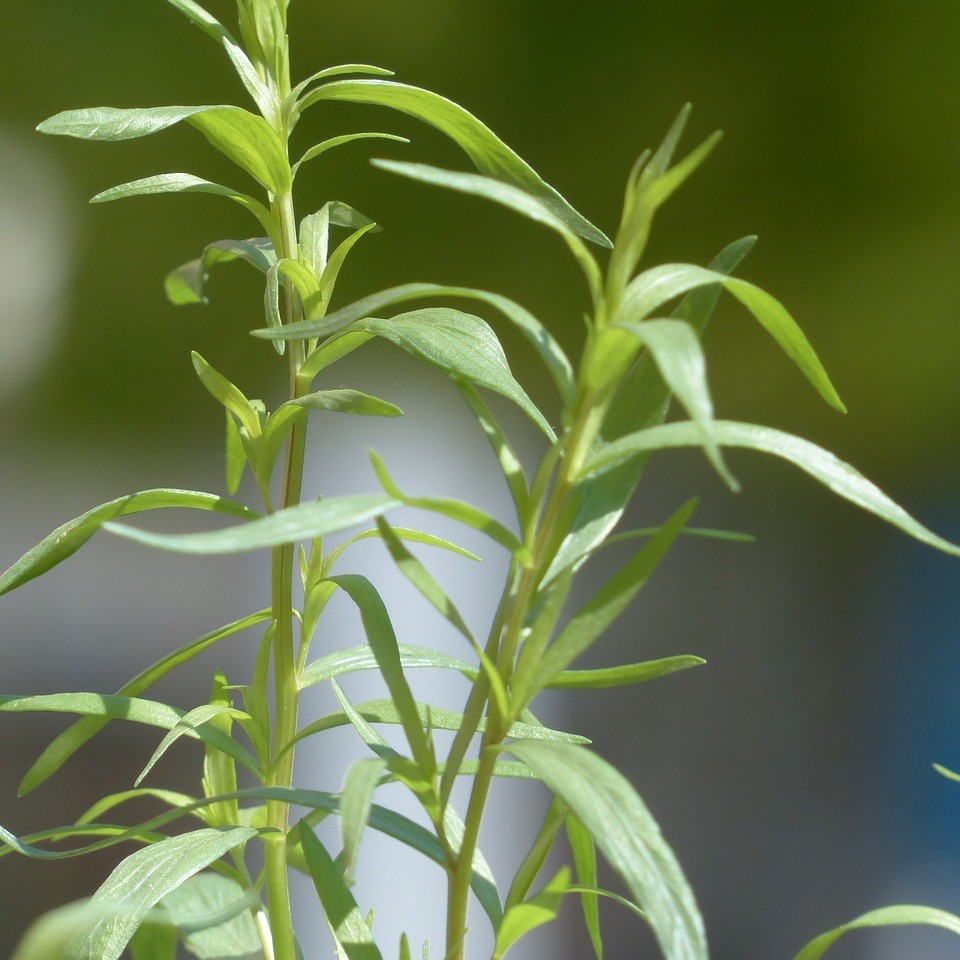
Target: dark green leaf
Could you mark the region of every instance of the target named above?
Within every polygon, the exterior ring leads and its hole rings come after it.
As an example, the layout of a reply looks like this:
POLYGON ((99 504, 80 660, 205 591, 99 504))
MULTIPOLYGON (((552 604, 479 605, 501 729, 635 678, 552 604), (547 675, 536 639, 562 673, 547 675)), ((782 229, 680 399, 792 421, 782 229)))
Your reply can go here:
POLYGON ((165 508, 187 508, 213 511, 244 519, 251 519, 259 515, 248 508, 216 495, 192 491, 160 488, 140 492, 115 499, 99 506, 60 526, 24 555, 0 576, 0 595, 8 592, 49 570, 76 552, 104 523, 115 518, 149 510, 165 508))
POLYGON ((457 143, 482 173, 520 188, 538 199, 575 233, 602 246, 610 247, 607 237, 575 210, 527 164, 483 124, 460 106, 430 91, 394 82, 375 80, 345 80, 327 84, 307 95, 299 104, 298 113, 321 100, 339 100, 376 104, 403 112, 437 128, 457 143))
POLYGON ((702 920, 691 890, 673 853, 662 837, 658 826, 629 782, 609 764, 585 748, 569 744, 520 742, 509 744, 509 751, 529 765, 543 781, 572 811, 591 835, 611 865, 621 876, 630 892, 644 910, 666 960, 709 960, 702 920))
POLYGON ((301 820, 298 829, 298 834, 309 871, 312 877, 327 920, 336 939, 351 960, 383 960, 363 916, 332 859, 306 823, 301 820))
POLYGON ((177 960, 177 954, 179 942, 179 934, 174 927, 146 922, 140 925, 128 945, 130 960, 177 960))

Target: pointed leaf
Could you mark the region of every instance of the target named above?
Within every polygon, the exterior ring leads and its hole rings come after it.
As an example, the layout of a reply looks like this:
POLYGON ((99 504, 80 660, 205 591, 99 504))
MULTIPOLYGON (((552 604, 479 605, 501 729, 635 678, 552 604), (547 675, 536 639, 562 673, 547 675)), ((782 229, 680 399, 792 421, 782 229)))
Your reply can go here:
POLYGON ((398 315, 388 320, 369 318, 359 322, 358 329, 389 340, 408 352, 446 372, 493 391, 515 402, 553 442, 556 434, 513 376, 499 341, 490 327, 480 317, 447 308, 427 308, 398 315))
MULTIPOLYGON (((938 536, 918 522, 855 469, 825 450, 801 438, 771 428, 730 421, 715 421, 715 433, 722 446, 741 447, 772 454, 788 460, 838 495, 895 526, 916 539, 946 553, 960 556, 960 547, 938 536)), ((650 428, 613 442, 597 452, 588 464, 587 470, 604 470, 612 468, 638 453, 661 449, 696 445, 697 429, 691 422, 684 421, 650 428)))
POLYGON ((389 81, 373 80, 345 80, 327 84, 307 95, 298 106, 298 113, 325 99, 370 103, 391 108, 414 117, 438 129, 456 142, 483 174, 520 188, 538 199, 575 233, 602 246, 609 247, 610 243, 606 236, 575 210, 526 163, 483 124, 460 106, 432 92, 419 88, 389 81))
MULTIPOLYGON (((300 689, 347 674, 362 671, 378 669, 377 661, 368 643, 331 653, 308 664, 300 676, 300 689)), ((456 670, 471 675, 476 675, 476 668, 472 668, 466 662, 439 652, 422 647, 401 645, 398 648, 403 669, 426 668, 439 668, 456 670)))
POLYGON ((393 404, 373 396, 351 389, 336 389, 317 392, 299 397, 286 403, 297 407, 368 416, 378 416, 393 417, 402 415, 402 410, 393 404))
POLYGON ((698 656, 681 655, 655 660, 607 668, 588 670, 565 670, 554 676, 546 686, 551 689, 601 689, 644 682, 697 666, 703 665, 707 662, 698 656))
POLYGON ((487 303, 499 310, 512 322, 536 350, 551 374, 565 402, 572 403, 576 388, 572 367, 565 353, 547 329, 527 310, 506 297, 478 289, 419 283, 411 283, 392 288, 370 296, 317 320, 309 320, 287 325, 281 331, 255 330, 253 335, 268 339, 305 339, 317 336, 326 336, 342 330, 357 320, 366 318, 385 307, 416 299, 439 297, 462 297, 487 303))
MULTIPOLYGON (((573 813, 569 813, 566 818, 566 831, 579 885, 585 887, 598 887, 596 850, 593 838, 573 813)), ((597 960, 603 960, 603 947, 600 926, 598 898, 596 894, 584 893, 581 898, 585 922, 597 960)))
POLYGON ((639 551, 578 611, 545 652, 534 675, 529 694, 524 691, 525 699, 529 700, 594 643, 614 620, 624 611, 662 560, 679 534, 696 505, 696 500, 684 504, 639 551))
POLYGON ((187 879, 256 835, 256 831, 248 828, 235 828, 228 830, 204 829, 164 840, 135 852, 119 864, 92 898, 92 903, 104 902, 114 906, 122 905, 129 911, 120 917, 99 920, 77 939, 72 952, 74 960, 117 960, 142 920, 153 906, 187 879))
POLYGON ((908 925, 925 925, 939 927, 954 933, 960 935, 960 917, 931 907, 910 905, 899 905, 879 909, 868 913, 815 939, 796 955, 795 960, 819 960, 830 946, 846 933, 858 929, 908 925))
POLYGON ((354 866, 362 836, 370 817, 373 793, 386 767, 386 761, 380 758, 371 758, 357 761, 348 769, 341 792, 340 807, 340 820, 344 859, 344 874, 348 884, 353 875, 354 866))
POLYGON ((43 134, 68 136, 87 140, 116 141, 143 137, 172 126, 196 114, 217 108, 209 105, 197 106, 174 106, 143 108, 118 108, 106 107, 88 108, 61 112, 39 124, 37 130, 43 134))
POLYGON ((213 511, 245 519, 251 519, 257 516, 255 512, 244 506, 212 494, 190 491, 160 488, 131 494, 105 503, 60 526, 24 555, 0 576, 0 595, 8 592, 49 570, 73 554, 106 522, 114 518, 149 510, 167 508, 187 508, 213 511))
POLYGON ((332 534, 367 521, 401 505, 401 501, 383 495, 358 495, 326 499, 316 503, 306 503, 282 510, 239 527, 232 527, 213 532, 168 535, 148 532, 121 524, 110 523, 105 526, 110 532, 156 548, 197 555, 211 555, 247 552, 332 534))
POLYGON ((742 303, 771 335, 826 401, 841 412, 845 412, 845 408, 805 335, 780 302, 754 285, 718 272, 687 264, 668 264, 652 268, 639 275, 628 286, 616 318, 620 322, 642 320, 663 304, 700 287, 720 284, 742 303))
POLYGON ((379 139, 404 143, 411 142, 408 138, 386 133, 368 132, 343 135, 327 139, 315 145, 306 151, 302 157, 292 166, 295 177, 302 165, 318 157, 331 150, 356 141, 368 139, 379 139))
MULTIPOLYGON (((225 625, 175 650, 141 672, 118 691, 119 696, 136 697, 176 667, 188 661, 214 644, 245 629, 270 619, 271 610, 267 608, 249 616, 225 625)), ((37 787, 54 773, 81 747, 106 725, 110 718, 87 717, 75 723, 55 739, 43 752, 24 777, 19 788, 19 795, 24 795, 37 787)))
POLYGON ((332 859, 306 823, 301 819, 298 829, 299 840, 325 914, 336 940, 340 944, 350 960, 383 960, 363 916, 332 859))
POLYGON ((181 305, 208 302, 205 293, 211 269, 217 264, 243 260, 265 274, 277 260, 269 237, 244 240, 227 239, 208 244, 204 249, 200 258, 187 262, 169 273, 164 281, 165 291, 169 301, 175 305, 181 305))
POLYGON ((626 779, 609 764, 585 748, 567 744, 521 742, 509 744, 509 751, 530 766, 553 792, 563 800, 593 837, 610 864, 621 876, 630 892, 644 910, 666 960, 709 960, 702 920, 691 890, 673 853, 643 802, 626 779))
POLYGON ((568 892, 570 870, 564 866, 544 888, 533 897, 508 909, 498 930, 494 953, 494 957, 498 960, 522 937, 532 930, 556 918, 558 909, 564 895, 568 892))

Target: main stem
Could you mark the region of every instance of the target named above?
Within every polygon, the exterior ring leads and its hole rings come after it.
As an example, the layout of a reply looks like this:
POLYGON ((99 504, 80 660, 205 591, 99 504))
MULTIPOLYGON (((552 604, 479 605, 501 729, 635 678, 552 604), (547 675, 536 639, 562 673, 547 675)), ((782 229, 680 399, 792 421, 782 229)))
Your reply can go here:
MULTIPOLYGON (((504 684, 509 684, 527 616, 533 603, 550 547, 555 541, 564 503, 572 487, 586 448, 590 443, 603 409, 586 390, 579 396, 571 429, 567 435, 552 487, 544 491, 530 522, 532 528, 524 531, 525 541, 531 548, 531 560, 520 569, 513 595, 507 607, 502 643, 497 645, 497 667, 504 684)), ((500 746, 506 737, 513 718, 499 716, 495 702, 491 700, 486 728, 482 738, 478 764, 469 801, 461 847, 451 874, 448 901, 446 960, 463 960, 473 860, 477 847, 482 820, 500 746)))

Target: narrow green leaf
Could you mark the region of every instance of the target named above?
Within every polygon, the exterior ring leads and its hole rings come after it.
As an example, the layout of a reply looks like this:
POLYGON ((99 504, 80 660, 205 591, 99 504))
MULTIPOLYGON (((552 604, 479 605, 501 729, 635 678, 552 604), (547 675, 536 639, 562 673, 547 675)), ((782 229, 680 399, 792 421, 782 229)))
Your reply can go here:
POLYGON ((515 555, 522 558, 526 556, 526 549, 515 534, 484 512, 469 504, 450 499, 427 497, 409 497, 400 492, 390 477, 382 460, 372 449, 369 454, 378 479, 388 495, 395 497, 407 506, 428 510, 448 517, 480 531, 515 555))
POLYGON ((370 817, 373 793, 387 765, 385 760, 378 757, 355 761, 347 771, 341 792, 340 807, 340 821, 344 858, 344 878, 350 884, 361 839, 370 817))
POLYGON ((317 336, 328 336, 344 329, 357 320, 365 318, 386 307, 412 300, 439 297, 459 297, 476 300, 493 306, 506 316, 535 349, 551 374, 565 402, 572 403, 576 390, 575 379, 569 359, 548 330, 525 308, 503 296, 478 289, 419 283, 411 283, 392 288, 362 299, 318 320, 308 320, 286 325, 281 332, 264 329, 253 331, 253 335, 269 339, 305 339, 317 336))
POLYGON ((358 575, 341 575, 328 578, 349 596, 359 610, 367 638, 389 691, 414 759, 418 766, 429 776, 435 768, 435 760, 427 740, 419 711, 404 675, 396 637, 387 611, 379 594, 368 579, 358 575))
POLYGON ((242 479, 243 471, 248 460, 239 429, 233 414, 225 408, 225 484, 227 491, 231 496, 236 494, 242 479))
POLYGON ((326 152, 357 141, 369 139, 380 139, 408 144, 410 140, 404 137, 385 133, 366 132, 360 133, 343 135, 327 139, 315 145, 306 151, 302 157, 293 165, 293 173, 295 177, 302 165, 321 156, 326 152))
POLYGON ((173 489, 160 488, 131 494, 105 503, 60 526, 24 555, 0 576, 0 595, 8 592, 51 569, 76 552, 108 520, 148 510, 167 508, 183 508, 213 511, 248 520, 258 516, 255 512, 244 506, 213 494, 173 489))
POLYGON ((129 911, 122 916, 99 920, 80 936, 71 951, 74 960, 118 960, 140 923, 154 905, 192 876, 256 835, 256 831, 248 828, 235 828, 228 830, 203 829, 164 840, 137 851, 122 861, 97 891, 90 903, 102 902, 115 906, 121 905, 129 911))
MULTIPOLYGON (((516 720, 508 729, 508 737, 583 744, 591 742, 582 736, 516 720)), ((458 731, 463 721, 463 714, 420 702, 416 706, 421 725, 436 730, 458 731)), ((357 712, 367 723, 401 724, 400 715, 394 703, 388 699, 378 699, 360 703, 355 706, 357 712)), ((349 724, 350 720, 343 711, 335 711, 322 717, 302 728, 293 739, 282 747, 281 756, 295 744, 308 737, 324 731, 349 724)), ((486 727, 486 719, 482 717, 476 730, 481 733, 486 727)))
POLYGON ((215 399, 238 418, 250 437, 255 438, 259 437, 261 429, 259 416, 250 401, 238 387, 221 374, 198 353, 194 350, 191 355, 194 368, 201 382, 215 399))
POLYGON ((627 607, 665 556, 682 529, 696 505, 693 499, 678 509, 660 529, 574 616, 546 651, 534 675, 528 699, 545 686, 598 639, 607 628, 627 607))
MULTIPOLYGON (((283 325, 283 319, 280 306, 280 263, 276 261, 267 269, 264 294, 264 311, 266 323, 271 327, 277 329, 283 325)), ((282 355, 285 351, 285 341, 272 341, 277 352, 282 355), (282 344, 284 349, 279 349, 276 344, 282 344)))
POLYGON ((440 169, 422 164, 398 161, 372 160, 373 166, 413 179, 492 201, 553 230, 560 235, 581 267, 587 280, 595 303, 600 301, 602 294, 602 276, 596 260, 574 230, 539 198, 522 188, 487 176, 440 169))
POLYGON ((817 356, 797 324, 779 301, 752 284, 716 271, 687 264, 666 264, 646 271, 633 280, 627 288, 616 319, 621 322, 642 320, 664 303, 700 287, 720 284, 743 304, 771 335, 825 400, 838 411, 845 412, 845 408, 817 356))
POLYGON ((618 325, 637 338, 650 352, 667 386, 701 430, 704 448, 709 460, 721 477, 734 492, 739 491, 739 485, 724 464, 713 429, 713 405, 707 382, 705 358, 698 338, 693 328, 682 320, 656 319, 618 325))
MULTIPOLYGON (((855 469, 825 450, 801 438, 771 428, 730 421, 716 421, 715 429, 718 440, 722 446, 747 448, 775 455, 788 460, 841 497, 888 522, 914 538, 946 553, 960 556, 960 547, 938 536, 918 522, 855 469)), ((668 448, 697 445, 695 426, 686 420, 659 426, 637 432, 607 445, 599 450, 588 464, 588 470, 598 471, 610 469, 639 453, 668 448)))
POLYGON ((241 81, 262 112, 268 115, 276 111, 278 104, 266 84, 262 81, 250 59, 222 24, 192 0, 166 0, 204 32, 222 45, 235 70, 241 81))
POLYGON ((358 323, 358 329, 386 339, 430 364, 456 377, 461 377, 471 383, 491 390, 516 403, 545 434, 551 441, 555 440, 555 434, 547 421, 514 378, 499 341, 489 325, 479 317, 447 308, 427 308, 398 315, 388 320, 369 318, 358 323))
POLYGON ((363 916, 338 869, 323 846, 306 823, 301 820, 298 826, 299 840, 325 914, 338 943, 342 946, 350 960, 383 960, 363 916))
POLYGON ((562 867, 545 887, 529 900, 519 903, 508 909, 498 930, 494 953, 495 960, 499 960, 519 939, 534 929, 556 918, 557 912, 563 896, 568 892, 570 871, 568 867, 562 867))
POLYGON ((794 960, 818 960, 834 942, 848 932, 859 929, 909 925, 923 925, 939 927, 960 935, 960 917, 932 907, 910 905, 898 905, 871 911, 854 920, 816 938, 797 954, 794 960))
POLYGON ((338 201, 328 201, 318 211, 303 218, 300 225, 299 240, 302 255, 318 279, 322 275, 327 265, 329 252, 329 233, 332 226, 344 227, 355 231, 368 226, 379 229, 372 220, 348 204, 338 201))
MULTIPOLYGON (((578 491, 570 532, 552 562, 544 580, 551 581, 560 571, 570 567, 576 569, 603 540, 620 519, 645 466, 648 454, 640 454, 597 482, 586 485, 578 491)), ((670 401, 670 393, 651 357, 644 355, 624 379, 608 410, 601 429, 603 440, 614 440, 636 430, 664 422, 670 401)), ((686 321, 702 336, 714 312, 722 287, 716 284, 691 291, 674 312, 672 316, 686 321)), ((747 237, 729 245, 711 262, 711 270, 725 274, 732 273, 755 244, 755 238, 747 237)))
POLYGON ((165 291, 169 301, 175 305, 208 303, 205 292, 211 270, 216 264, 243 260, 266 274, 276 262, 276 255, 270 240, 265 237, 245 240, 226 239, 209 244, 204 249, 200 258, 187 262, 168 274, 165 280, 165 291))
POLYGON ((175 742, 190 731, 194 731, 222 715, 227 715, 234 719, 250 719, 248 715, 240 711, 219 704, 204 704, 185 713, 165 736, 158 747, 134 782, 134 786, 138 787, 160 759, 175 742))
MULTIPOLYGON (((378 669, 377 661, 370 646, 366 645, 356 646, 329 654, 310 663, 304 670, 300 679, 301 689, 347 674, 362 671, 378 669)), ((464 661, 424 647, 400 645, 398 649, 403 670, 418 668, 439 668, 456 670, 469 676, 476 675, 476 670, 464 661)))
POLYGON ((367 416, 379 416, 392 417, 401 416, 403 412, 400 408, 393 404, 373 396, 351 389, 333 389, 308 394, 286 403, 292 406, 367 416))
POLYGON ((110 532, 156 548, 197 555, 211 555, 247 552, 332 534, 372 519, 402 505, 401 501, 383 495, 358 495, 301 504, 253 521, 241 527, 236 526, 213 532, 168 535, 148 532, 117 523, 110 523, 105 526, 110 532))
MULTIPOLYGON (((0 713, 46 712, 76 714, 108 720, 119 719, 172 730, 187 712, 160 702, 123 696, 78 692, 24 697, 0 696, 0 713)), ((259 764, 242 746, 207 723, 186 731, 187 736, 213 745, 238 762, 257 776, 261 775, 259 764)))
MULTIPOLYGON (((271 611, 267 608, 239 620, 234 621, 200 637, 166 655, 144 670, 123 686, 117 693, 123 697, 136 697, 176 667, 188 661, 221 640, 270 619, 271 611)), ((110 718, 87 717, 75 723, 56 738, 43 752, 24 777, 19 788, 20 797, 30 792, 50 777, 82 746, 104 727, 110 718)))
POLYGON ((83 825, 92 823, 99 819, 103 814, 128 801, 141 799, 147 797, 157 799, 170 806, 176 808, 197 804, 196 798, 179 792, 153 788, 138 788, 108 795, 100 799, 83 813, 76 821, 76 825, 83 825))
POLYGON ((337 246, 326 265, 319 280, 321 298, 324 308, 332 298, 338 277, 348 255, 359 240, 369 232, 378 230, 376 223, 366 225, 355 231, 337 246))
POLYGON ((509 751, 531 767, 543 781, 575 814, 645 912, 666 960, 707 960, 708 954, 702 920, 691 890, 673 853, 662 837, 658 826, 629 782, 608 763, 585 748, 568 744, 521 742, 509 744, 509 751))
POLYGON ((581 215, 551 187, 538 176, 535 171, 482 123, 457 104, 427 90, 394 82, 377 80, 345 80, 326 84, 310 93, 298 105, 297 114, 321 100, 337 100, 375 104, 391 108, 414 117, 436 128, 455 141, 483 174, 520 188, 538 199, 575 233, 604 247, 610 247, 610 242, 604 234, 581 215))
POLYGON ((516 509, 519 522, 523 526, 530 508, 528 487, 522 465, 490 410, 477 393, 466 381, 458 380, 457 384, 467 403, 481 427, 496 455, 516 509))
POLYGON ((566 670, 555 675, 546 686, 551 689, 600 689, 644 682, 697 666, 703 665, 707 662, 698 656, 682 655, 614 667, 580 671, 566 670))
MULTIPOLYGON (((437 536, 422 531, 404 527, 392 527, 395 534, 402 540, 432 546, 449 551, 467 559, 479 562, 483 562, 480 557, 460 546, 437 536)), ((381 534, 377 528, 371 528, 349 538, 330 551, 323 563, 324 567, 327 571, 331 570, 346 548, 354 543, 371 538, 379 538, 381 534)))
MULTIPOLYGON (((529 851, 518 869, 507 895, 504 907, 507 914, 516 906, 523 902, 540 872, 552 848, 559 829, 564 824, 565 810, 561 802, 554 799, 547 812, 529 851)), ((529 767, 519 766, 529 773, 529 767)))
POLYGON ((144 922, 137 929, 128 946, 130 960, 177 960, 178 947, 180 939, 177 930, 170 926, 144 922))
POLYGON ((321 80, 329 79, 334 77, 352 74, 368 75, 380 77, 394 76, 394 71, 374 65, 364 64, 344 64, 325 68, 313 74, 297 84, 291 92, 291 102, 295 103, 303 94, 309 86, 321 80))
MULTIPOLYGON (((598 887, 596 850, 593 838, 573 813, 568 813, 565 822, 567 835, 579 885, 583 887, 598 887)), ((592 893, 582 893, 581 900, 585 923, 597 960, 603 960, 603 946, 600 925, 598 896, 592 893)))

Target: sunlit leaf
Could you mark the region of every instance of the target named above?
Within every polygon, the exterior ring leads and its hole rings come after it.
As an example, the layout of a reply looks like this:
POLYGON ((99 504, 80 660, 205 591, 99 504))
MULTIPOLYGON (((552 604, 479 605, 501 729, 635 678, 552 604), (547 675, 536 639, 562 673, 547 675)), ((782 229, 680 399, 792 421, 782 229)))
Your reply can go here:
POLYGON ((193 115, 216 108, 209 105, 199 106, 174 106, 139 108, 122 108, 102 107, 63 111, 39 124, 37 130, 44 134, 69 136, 87 140, 114 141, 138 138, 149 135, 174 125, 193 115))
POLYGON ((707 663, 701 657, 682 655, 607 668, 588 670, 566 670, 557 674, 548 682, 547 687, 551 689, 597 689, 634 684, 659 678, 676 672, 707 663))
MULTIPOLYGON (((300 678, 301 689, 350 673, 378 669, 377 662, 369 645, 365 644, 332 653, 316 660, 306 666, 300 678)), ((398 647, 403 670, 418 668, 436 668, 449 669, 465 672, 468 676, 475 675, 476 670, 464 661, 424 647, 402 645, 398 647)))
POLYGON ((547 329, 525 308, 501 295, 477 289, 421 283, 411 283, 392 288, 364 298, 319 320, 308 320, 286 325, 280 332, 264 329, 253 331, 254 336, 270 339, 305 339, 317 336, 327 336, 342 330, 357 320, 367 318, 383 308, 416 299, 461 297, 480 301, 495 307, 509 319, 536 350, 551 374, 565 402, 572 403, 576 388, 572 367, 565 353, 547 329))
POLYGON ((255 830, 244 828, 217 830, 208 828, 166 839, 131 854, 118 865, 92 898, 91 903, 104 902, 112 906, 123 906, 128 911, 121 916, 100 919, 78 938, 71 951, 74 960, 117 960, 142 920, 155 904, 189 878, 256 834, 255 830))
POLYGON ((499 960, 519 939, 532 930, 556 918, 558 908, 563 896, 568 892, 570 871, 568 867, 562 867, 545 887, 529 900, 516 904, 505 912, 503 920, 498 930, 494 953, 495 960, 499 960))
MULTIPOLYGON (((771 428, 730 421, 715 421, 715 433, 722 446, 747 448, 775 455, 791 462, 840 496, 897 527, 914 538, 946 553, 960 556, 960 547, 945 540, 923 526, 856 470, 827 451, 801 438, 771 428)), ((697 445, 697 428, 689 422, 683 421, 650 428, 617 440, 600 449, 588 464, 586 469, 597 471, 613 468, 639 453, 662 449, 697 445)))
POLYGON ((343 80, 326 84, 306 95, 298 106, 298 113, 323 100, 338 100, 374 104, 391 108, 414 117, 438 129, 456 142, 483 174, 520 188, 538 199, 575 233, 602 246, 609 247, 610 243, 606 236, 575 210, 526 163, 483 124, 460 106, 445 98, 427 90, 390 81, 374 80, 343 80))
POLYGON ((344 859, 344 873, 348 883, 353 875, 354 866, 362 836, 370 817, 373 793, 386 767, 386 761, 380 758, 370 758, 357 761, 348 769, 341 792, 340 807, 340 820, 344 859))
MULTIPOLYGON (((229 623, 171 652, 141 672, 117 691, 119 696, 135 698, 176 667, 188 661, 221 640, 270 619, 271 611, 267 608, 242 619, 229 623)), ((19 795, 23 795, 35 789, 61 767, 81 746, 87 742, 109 722, 109 718, 86 717, 75 723, 55 739, 43 752, 24 777, 19 788, 19 795)))
POLYGON ((357 141, 369 139, 378 139, 404 143, 410 143, 408 138, 386 133, 370 132, 343 135, 327 139, 315 145, 306 151, 302 157, 293 166, 293 173, 295 177, 302 165, 321 156, 326 152, 357 141))
POLYGON ((49 570, 76 552, 99 528, 112 519, 154 509, 183 508, 213 511, 248 520, 258 516, 255 511, 213 494, 173 489, 160 488, 131 494, 105 503, 60 526, 24 555, 0 576, 0 595, 8 592, 49 570))
POLYGON ((899 905, 879 909, 865 914, 854 920, 816 938, 797 954, 794 960, 819 960, 831 945, 846 933, 854 930, 909 925, 924 925, 938 927, 960 935, 960 917, 932 907, 909 905, 899 905))
POLYGON ((105 525, 110 532, 155 548, 190 554, 207 555, 242 553, 332 534, 372 519, 402 505, 401 501, 382 495, 356 495, 346 497, 326 499, 315 503, 304 503, 275 513, 244 525, 206 533, 172 534, 154 533, 115 523, 105 525))
POLYGON ((662 837, 659 828, 633 787, 616 769, 586 748, 568 744, 533 742, 519 742, 508 745, 510 752, 530 766, 550 789, 573 811, 645 912, 666 960, 707 960, 708 954, 702 920, 691 890, 673 853, 662 837))

